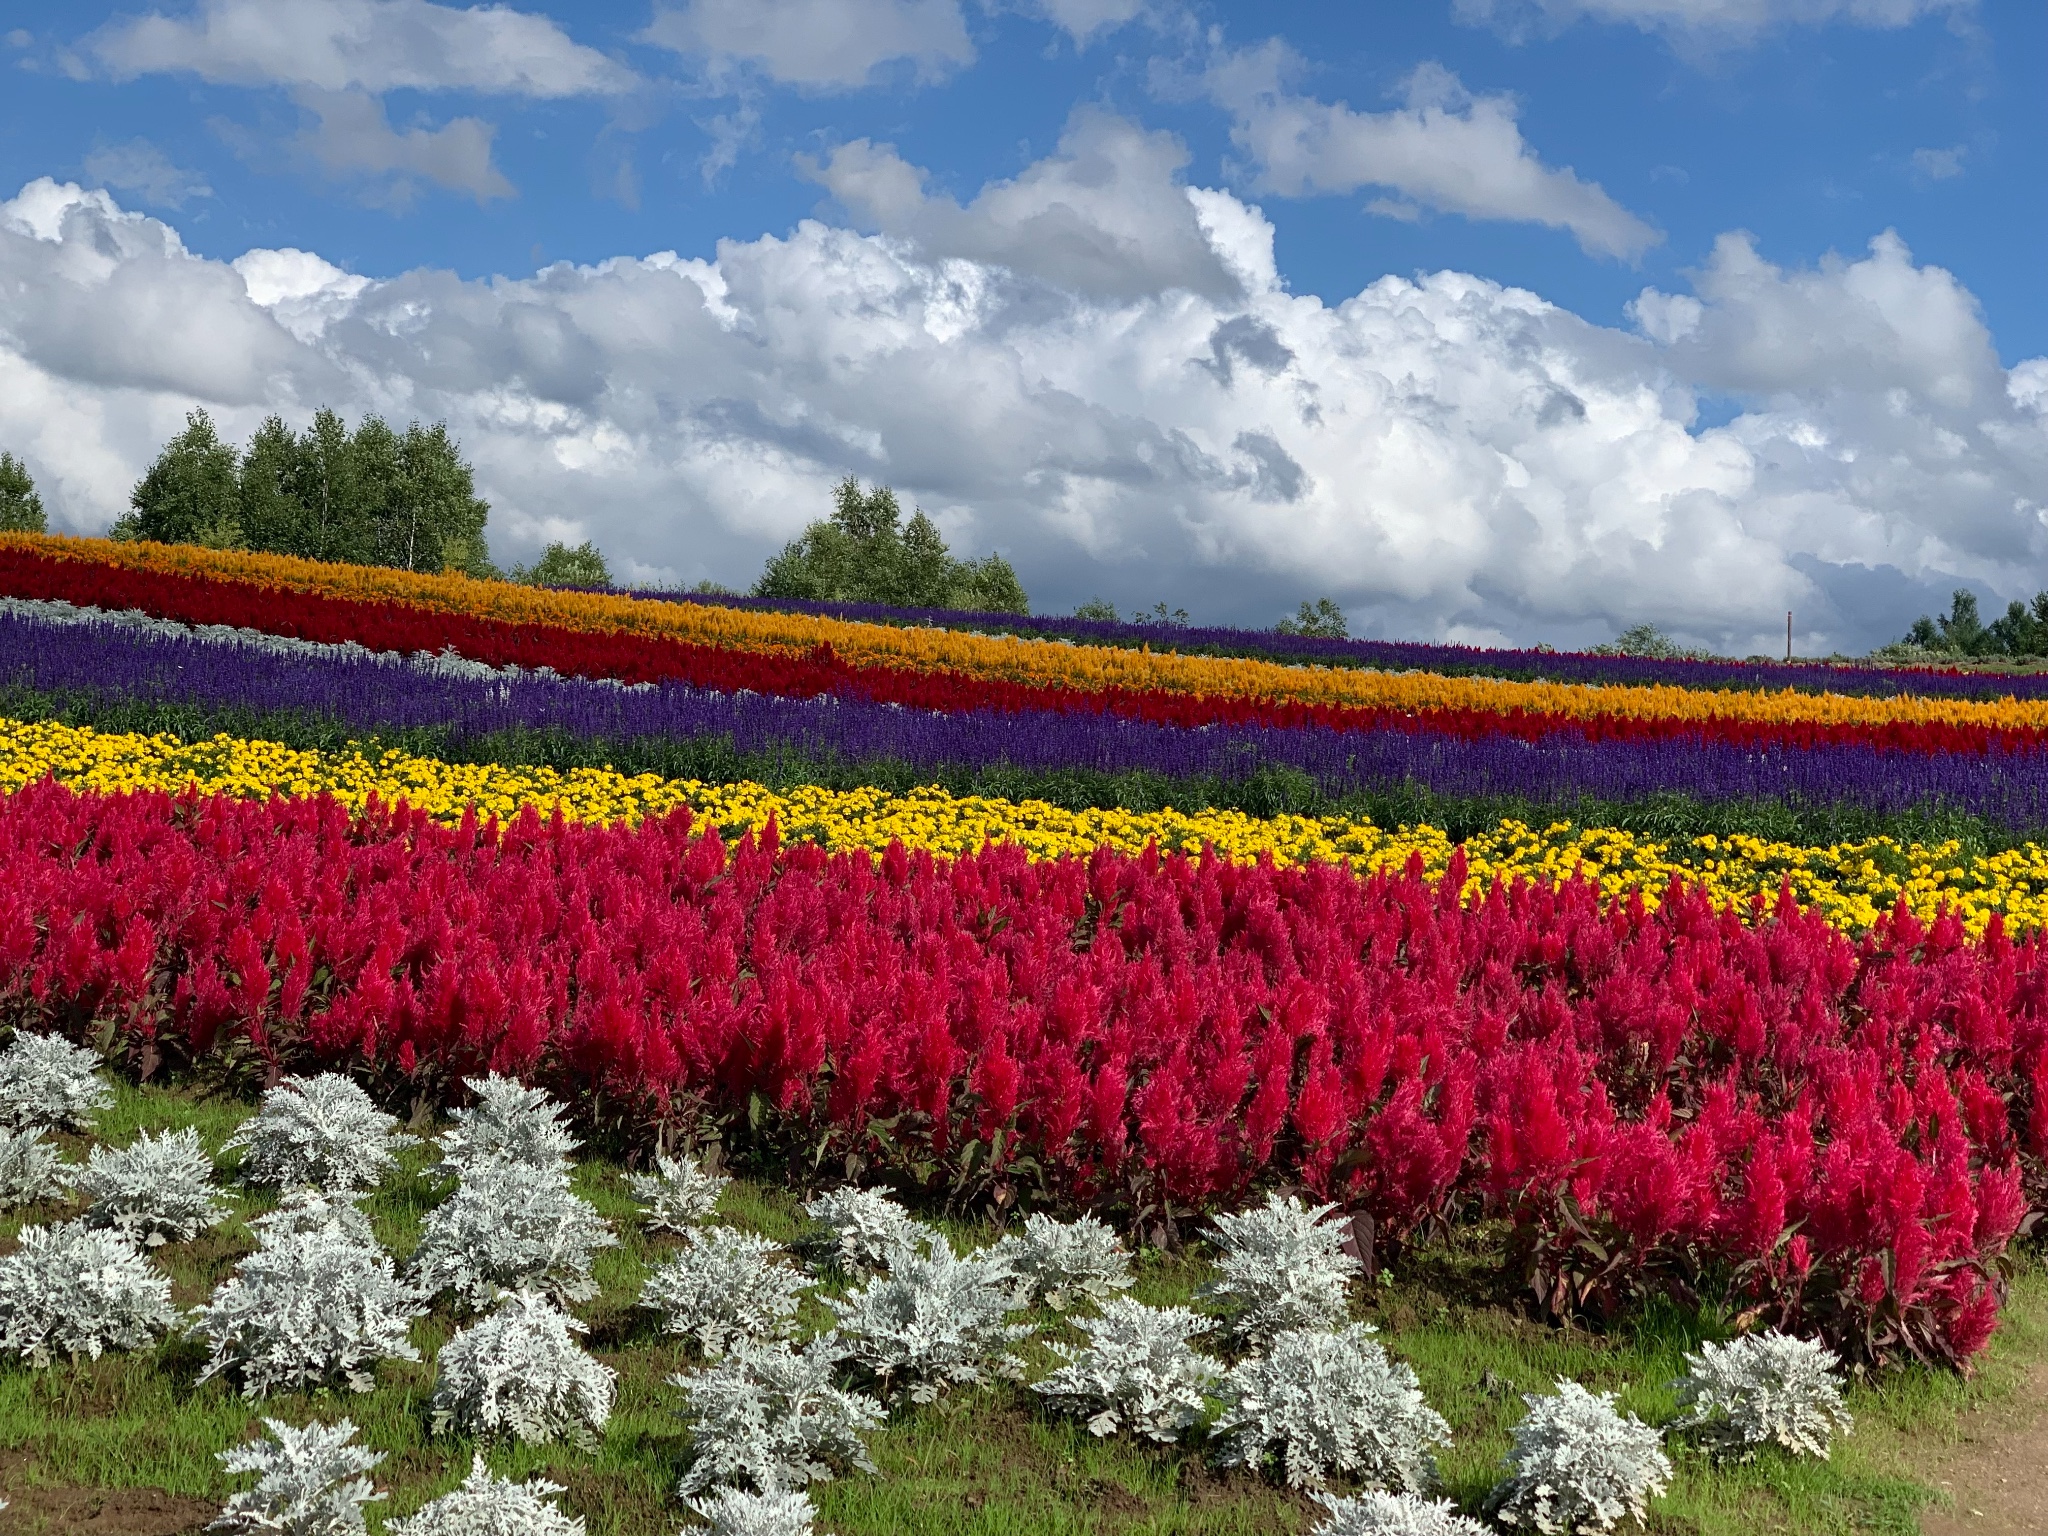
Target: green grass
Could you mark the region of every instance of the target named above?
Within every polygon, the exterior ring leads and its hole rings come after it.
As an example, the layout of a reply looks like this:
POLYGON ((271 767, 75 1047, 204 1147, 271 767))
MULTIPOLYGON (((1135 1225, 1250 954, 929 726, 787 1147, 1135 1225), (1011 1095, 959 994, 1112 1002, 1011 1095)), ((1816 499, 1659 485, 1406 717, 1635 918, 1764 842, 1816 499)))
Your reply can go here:
MULTIPOLYGON (((1076 1423, 1046 1417, 1028 1389, 1002 1383, 897 1410, 872 1447, 881 1472, 819 1487, 820 1530, 855 1536, 911 1531, 978 1536, 1196 1536, 1260 1536, 1309 1530, 1318 1512, 1308 1500, 1240 1474, 1215 1474, 1196 1451, 1093 1439, 1076 1423)), ((428 1433, 433 1354, 459 1321, 443 1308, 414 1327, 423 1363, 381 1365, 375 1392, 281 1397, 251 1405, 221 1381, 195 1384, 204 1351, 175 1340, 152 1353, 36 1370, 0 1365, 0 1474, 8 1486, 152 1487, 217 1501, 236 1485, 221 1475, 214 1453, 249 1437, 260 1414, 297 1422, 350 1416, 387 1459, 376 1475, 391 1497, 372 1509, 372 1528, 454 1486, 468 1469, 473 1444, 428 1433)), ((1661 1311, 1612 1336, 1556 1332, 1477 1299, 1470 1254, 1434 1253, 1408 1263, 1361 1304, 1451 1423, 1457 1444, 1442 1460, 1444 1492, 1472 1510, 1494 1481, 1525 1391, 1542 1390, 1560 1375, 1619 1392, 1626 1407, 1655 1423, 1676 1411, 1668 1385, 1710 1321, 1661 1311)), ((1915 1512, 1935 1495, 1911 1474, 1916 1460, 1950 1434, 1964 1408, 2010 1395, 2048 1343, 2048 1280, 2030 1266, 1983 1368, 1973 1380, 1912 1369, 1851 1390, 1858 1428, 1825 1464, 1768 1456, 1746 1467, 1717 1467, 1683 1448, 1673 1453, 1679 1473, 1651 1528, 1673 1533, 1916 1531, 1915 1512)), ((633 1305, 643 1277, 676 1240, 640 1231, 621 1168, 590 1160, 576 1172, 577 1188, 618 1226, 623 1245, 598 1257, 599 1296, 583 1308, 593 1350, 620 1373, 618 1405, 600 1450, 486 1446, 491 1466, 511 1477, 541 1472, 568 1489, 564 1501, 598 1536, 674 1529, 682 1518, 672 1492, 689 1450, 666 1377, 694 1362, 633 1305)), ((195 1126, 216 1154, 248 1107, 177 1091, 122 1086, 99 1131, 117 1145, 144 1128, 195 1126)), ((200 1301, 253 1245, 245 1220, 271 1204, 228 1181, 237 1213, 213 1235, 160 1251, 182 1305, 200 1301)), ((415 1148, 369 1206, 380 1238, 403 1258, 436 1189, 422 1174, 431 1154, 415 1148)), ((802 1216, 791 1192, 745 1181, 727 1190, 721 1218, 783 1240, 797 1233, 802 1216)), ((1209 1271, 1200 1258, 1146 1251, 1134 1294, 1151 1303, 1186 1302, 1209 1271)), ((0 1222, 6 1241, 23 1222, 72 1214, 46 1205, 0 1222)), ((804 1321, 822 1327, 827 1309, 809 1300, 804 1321)), ((986 1241, 987 1228, 955 1227, 955 1238, 986 1241)), ((1026 1349, 1036 1374, 1051 1358, 1036 1344, 1026 1349)))

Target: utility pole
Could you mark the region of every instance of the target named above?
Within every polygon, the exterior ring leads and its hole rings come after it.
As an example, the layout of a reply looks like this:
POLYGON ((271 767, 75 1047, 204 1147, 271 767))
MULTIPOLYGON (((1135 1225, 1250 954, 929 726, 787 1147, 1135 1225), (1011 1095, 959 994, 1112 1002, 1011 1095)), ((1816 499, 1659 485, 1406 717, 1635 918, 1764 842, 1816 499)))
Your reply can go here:
POLYGON ((1793 642, 1793 612, 1788 609, 1786 631, 1786 661, 1789 666, 1793 658, 1792 648, 1793 642))

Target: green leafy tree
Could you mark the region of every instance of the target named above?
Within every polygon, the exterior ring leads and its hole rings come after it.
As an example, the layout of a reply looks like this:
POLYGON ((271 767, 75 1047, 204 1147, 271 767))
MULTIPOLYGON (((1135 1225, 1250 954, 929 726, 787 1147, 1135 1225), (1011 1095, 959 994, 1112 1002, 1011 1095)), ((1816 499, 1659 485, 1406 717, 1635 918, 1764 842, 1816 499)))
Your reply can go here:
POLYGON ((906 524, 893 489, 877 485, 865 491, 851 475, 835 488, 833 516, 815 522, 768 562, 753 591, 758 596, 819 601, 869 602, 905 606, 1020 613, 1028 612, 1028 601, 1012 567, 998 554, 978 560, 958 560, 951 553, 938 529, 922 511, 915 511, 906 524))
POLYGON ((1156 602, 1152 610, 1135 610, 1130 621, 1137 624, 1148 624, 1179 628, 1187 628, 1191 619, 1188 611, 1182 608, 1169 609, 1164 601, 1156 602))
POLYGON ((1313 638, 1343 639, 1348 636, 1348 625, 1344 612, 1330 599, 1326 597, 1313 602, 1303 600, 1295 616, 1281 620, 1275 627, 1276 633, 1313 638))
POLYGON ((0 532, 46 532, 46 519, 44 509, 26 465, 10 452, 0 451, 0 532))
POLYGON ((514 567, 510 579, 535 586, 606 587, 611 586, 611 575, 603 553, 592 543, 587 541, 573 548, 557 540, 547 545, 539 559, 527 567, 514 567))
POLYGON ((1995 645, 1994 637, 1982 622, 1978 598, 1968 589, 1956 589, 1952 594, 1949 614, 1934 617, 1924 616, 1915 621, 1907 637, 1907 644, 1920 649, 1960 656, 1973 656, 1983 654, 1995 645))
POLYGON ((1997 650, 2016 657, 2036 657, 2048 654, 2048 591, 2037 594, 2030 605, 2015 601, 2010 603, 2005 614, 1988 627, 1997 650))
POLYGON ((1078 606, 1073 616, 1077 619, 1094 622, 1118 622, 1121 616, 1114 604, 1107 599, 1093 598, 1078 606))
POLYGON ((239 457, 233 445, 221 441, 210 415, 202 409, 188 414, 186 428, 165 448, 131 493, 131 514, 116 524, 116 536, 170 543, 190 543, 222 548, 241 547, 244 538, 240 522, 239 457))

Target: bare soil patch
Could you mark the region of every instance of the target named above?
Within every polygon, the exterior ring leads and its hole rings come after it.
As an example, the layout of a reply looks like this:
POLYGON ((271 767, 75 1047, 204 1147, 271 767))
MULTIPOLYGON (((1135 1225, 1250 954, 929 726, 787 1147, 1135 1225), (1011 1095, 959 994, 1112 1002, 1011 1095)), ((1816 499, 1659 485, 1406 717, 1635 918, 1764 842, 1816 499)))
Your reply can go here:
POLYGON ((2048 1365, 2036 1366, 2023 1389, 2010 1401, 1973 1410, 1959 1421, 1957 1442, 1932 1459, 1924 1477, 1954 1501, 1949 1507, 1932 1506, 1922 1515, 1923 1536, 2020 1536, 2025 1533, 2048 1533, 2048 1365))

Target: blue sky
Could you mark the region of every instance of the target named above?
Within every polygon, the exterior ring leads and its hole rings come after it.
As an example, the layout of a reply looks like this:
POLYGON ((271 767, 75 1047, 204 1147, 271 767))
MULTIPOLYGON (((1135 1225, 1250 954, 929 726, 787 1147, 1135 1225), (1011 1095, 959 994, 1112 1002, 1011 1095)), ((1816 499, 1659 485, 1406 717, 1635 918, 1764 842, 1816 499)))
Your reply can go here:
POLYGON ((102 527, 155 442, 196 404, 243 431, 268 410, 300 419, 318 405, 448 417, 476 457, 507 558, 552 537, 594 537, 642 579, 745 579, 846 471, 894 481, 967 544, 1010 551, 1043 606, 1170 597, 1211 617, 1263 622, 1301 596, 1332 592, 1368 631, 1585 640, 1642 617, 1738 650, 1800 610, 1808 644, 1865 647, 1959 582, 1998 602, 2048 585, 2048 314, 2042 295, 2048 9, 2015 0, 1417 0, 1399 4, 1179 4, 1169 0, 668 0, 467 10, 415 0, 184 0, 160 7, 0 6, 0 197, 12 196, 14 298, 0 290, 0 442, 27 454, 66 525, 102 527))

